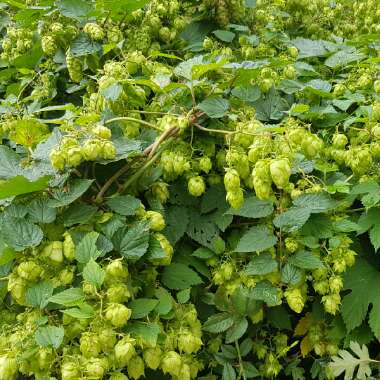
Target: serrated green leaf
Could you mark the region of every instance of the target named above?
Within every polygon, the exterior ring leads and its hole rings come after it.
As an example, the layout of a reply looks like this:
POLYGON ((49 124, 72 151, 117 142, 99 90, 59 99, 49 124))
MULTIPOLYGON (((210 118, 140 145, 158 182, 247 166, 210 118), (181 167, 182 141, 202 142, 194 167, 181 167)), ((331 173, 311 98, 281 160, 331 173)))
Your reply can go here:
POLYGON ((177 294, 177 299, 179 303, 183 304, 189 301, 190 297, 190 293, 191 289, 186 289, 179 291, 177 294))
POLYGON ((94 181, 95 180, 81 179, 77 179, 68 183, 65 188, 56 190, 53 194, 53 198, 49 202, 49 207, 61 207, 66 206, 73 202, 84 194, 89 188, 94 181))
POLYGON ((226 42, 232 42, 235 37, 235 33, 225 30, 216 30, 212 33, 220 40, 226 42))
POLYGON ((85 264, 92 259, 96 260, 102 253, 98 250, 97 243, 99 237, 99 233, 93 231, 86 234, 76 247, 75 256, 76 260, 81 263, 85 264))
POLYGON ((358 371, 355 378, 357 379, 364 380, 369 376, 370 376, 372 371, 370 367, 371 359, 370 359, 367 347, 364 344, 361 348, 357 342, 350 342, 350 349, 354 352, 356 356, 352 355, 349 351, 345 350, 340 350, 338 355, 332 357, 332 361, 329 366, 333 373, 336 377, 341 375, 341 374, 345 373, 344 380, 350 380, 354 379, 354 374, 356 367, 358 367, 358 371))
POLYGON ((321 268, 325 267, 324 266, 322 262, 319 257, 318 257, 311 252, 309 251, 303 250, 297 252, 289 258, 288 262, 296 267, 303 269, 307 269, 311 270, 321 268))
POLYGON ((354 62, 358 62, 366 57, 365 56, 365 55, 357 51, 355 51, 357 50, 353 48, 349 50, 342 50, 335 53, 328 58, 326 59, 325 64, 327 66, 334 69, 339 67, 343 67, 348 65, 349 64, 354 62))
POLYGON ((223 368, 222 379, 223 380, 236 380, 236 374, 235 370, 230 363, 225 363, 223 368))
POLYGON ((284 283, 292 285, 296 285, 300 283, 303 280, 304 276, 304 272, 299 269, 295 266, 288 263, 282 268, 281 273, 281 278, 284 283))
POLYGON ((246 85, 248 86, 239 86, 234 88, 231 92, 232 95, 246 102, 254 102, 258 100, 260 98, 261 94, 260 88, 256 85, 255 86, 251 85, 246 85))
POLYGON ((326 55, 327 51, 324 44, 322 40, 314 40, 302 38, 301 39, 300 37, 293 40, 292 39, 292 44, 298 48, 299 52, 299 58, 305 58, 316 57, 326 55))
POLYGON ((35 223, 42 223, 46 224, 51 223, 55 220, 57 212, 55 208, 49 207, 48 203, 48 199, 38 198, 31 202, 28 206, 27 210, 29 218, 29 220, 35 223))
POLYGON ((156 323, 136 322, 128 323, 126 328, 129 333, 135 338, 147 343, 151 347, 155 347, 157 343, 158 337, 160 333, 160 326, 156 323))
POLYGON ((245 273, 248 275, 263 275, 276 271, 278 267, 278 263, 277 262, 272 256, 270 253, 266 253, 264 252, 259 255, 252 258, 248 264, 245 269, 245 273))
POLYGON ((234 324, 227 330, 226 337, 226 343, 228 344, 238 340, 245 334, 248 328, 248 322, 246 318, 241 318, 239 319, 234 321, 234 324))
POLYGON ((319 193, 303 194, 296 198, 293 202, 295 206, 302 208, 308 209, 312 213, 318 213, 327 212, 337 206, 337 202, 330 197, 327 193, 319 193))
POLYGON ((203 282, 197 273, 190 268, 183 264, 177 263, 173 263, 165 268, 162 277, 162 283, 170 289, 181 290, 189 288, 195 285, 199 285, 203 282))
POLYGON ((161 287, 155 290, 155 295, 159 302, 158 303, 154 311, 161 315, 165 315, 169 313, 172 309, 174 300, 173 299, 169 292, 165 289, 161 287))
POLYGON ((76 306, 82 304, 84 300, 85 297, 83 292, 82 289, 78 288, 70 288, 54 295, 49 298, 49 302, 55 303, 61 305, 68 307, 72 306, 76 306))
POLYGON ((150 237, 149 232, 149 227, 148 223, 144 222, 140 222, 130 227, 125 227, 117 231, 114 235, 112 239, 116 252, 117 251, 124 257, 129 260, 135 261, 141 258, 148 250, 150 237))
POLYGON ((306 208, 300 207, 293 207, 282 213, 278 215, 274 218, 273 223, 277 228, 281 228, 284 232, 288 232, 288 233, 296 231, 300 229, 306 222, 309 218, 311 214, 310 210, 306 208))
POLYGON ((26 295, 26 302, 29 306, 33 307, 37 307, 41 309, 45 308, 47 305, 51 296, 52 296, 54 289, 53 285, 49 281, 44 281, 33 286, 28 289, 26 295))
POLYGON ((9 246, 13 248, 17 251, 22 251, 29 247, 33 247, 38 246, 41 242, 43 238, 43 233, 40 227, 23 219, 17 219, 10 216, 3 225, 2 228, 2 233, 5 243, 9 246))
POLYGON ((157 305, 158 305, 159 301, 155 299, 140 298, 135 300, 134 300, 129 303, 128 306, 132 311, 131 319, 138 319, 146 317, 152 310, 154 310, 157 305))
POLYGON ((251 294, 253 299, 264 301, 267 305, 271 307, 279 305, 281 302, 281 300, 279 296, 278 289, 269 282, 267 281, 263 281, 259 283, 258 283, 254 289, 253 287, 251 294))
MULTIPOLYGON (((70 52, 72 56, 76 57, 80 57, 88 55, 97 54, 101 54, 102 52, 102 46, 101 44, 90 39, 86 34, 82 33, 81 33, 73 40, 70 46, 70 52)), ((109 100, 113 100, 114 99, 110 99, 106 98, 109 100)))
POLYGON ((234 321, 233 316, 227 313, 219 313, 221 314, 216 314, 209 317, 205 323, 203 325, 203 330, 211 333, 215 333, 218 334, 227 330, 234 324, 234 321))
POLYGON ((37 344, 42 347, 50 347, 50 346, 56 349, 58 349, 62 343, 63 342, 64 332, 64 328, 62 327, 51 326, 48 326, 44 327, 39 327, 35 334, 35 339, 37 344))
POLYGON ((100 266, 100 265, 95 262, 93 258, 91 258, 84 267, 82 275, 83 275, 83 279, 89 283, 92 284, 98 288, 100 288, 102 285, 104 281, 105 277, 105 272, 100 266))
POLYGON ((126 196, 118 196, 110 199, 106 202, 110 209, 117 213, 121 215, 128 216, 130 216, 135 215, 136 211, 137 211, 141 204, 140 200, 134 197, 129 195, 124 195, 126 196))
POLYGON ((206 99, 198 105, 198 108, 202 111, 206 113, 210 118, 220 118, 224 117, 227 113, 230 107, 229 102, 221 97, 211 97, 206 99))
POLYGON ((70 227, 76 224, 84 224, 90 221, 92 217, 96 214, 97 210, 95 206, 84 204, 76 204, 69 206, 62 215, 63 219, 63 223, 65 227, 70 227))
POLYGON ((172 206, 165 212, 166 227, 164 231, 164 234, 173 245, 177 243, 183 236, 186 232, 189 221, 189 217, 188 212, 186 207, 172 206), (178 221, 179 220, 182 222, 178 223, 178 221))
POLYGON ((239 241, 237 247, 235 248, 235 252, 261 252, 266 250, 272 247, 277 243, 277 239, 269 229, 266 225, 259 225, 251 228, 245 233, 239 241))
POLYGON ((22 176, 16 176, 12 178, 5 181, 0 181, 0 199, 3 199, 11 197, 40 191, 45 189, 48 185, 51 176, 44 176, 35 181, 30 181, 22 176))
POLYGON ((116 13, 121 12, 123 15, 127 13, 131 13, 139 9, 144 7, 145 5, 149 3, 149 0, 120 0, 116 2, 113 0, 97 0, 101 3, 105 10, 110 11, 113 13, 116 13))
POLYGON ((63 16, 74 19, 80 20, 86 17, 93 9, 90 3, 84 0, 57 0, 56 5, 59 11, 63 16))
POLYGON ((371 229, 369 234, 371 243, 374 247, 375 251, 377 251, 380 247, 380 223, 378 223, 372 228, 371 229))
POLYGON ((372 308, 369 313, 370 326, 377 339, 380 339, 380 321, 376 314, 380 307, 380 297, 377 286, 380 280, 380 272, 374 267, 362 259, 358 259, 354 266, 347 271, 344 278, 344 288, 347 290, 351 290, 351 292, 343 297, 341 311, 344 322, 348 331, 349 332, 361 325, 367 315, 367 311, 372 303, 372 308))
POLYGON ((84 303, 79 305, 79 307, 72 308, 63 310, 62 312, 67 315, 73 318, 78 319, 92 319, 95 315, 95 311, 91 305, 84 303))
POLYGON ((226 212, 230 214, 250 218, 261 218, 266 217, 272 214, 274 209, 273 203, 271 201, 261 200, 254 196, 250 196, 245 198, 244 203, 241 208, 237 209, 231 209, 226 212))

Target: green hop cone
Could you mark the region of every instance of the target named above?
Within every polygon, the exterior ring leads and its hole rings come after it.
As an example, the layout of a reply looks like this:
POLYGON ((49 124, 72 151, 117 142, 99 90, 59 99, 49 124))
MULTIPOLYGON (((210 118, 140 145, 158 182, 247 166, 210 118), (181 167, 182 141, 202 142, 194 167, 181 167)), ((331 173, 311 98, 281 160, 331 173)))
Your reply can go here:
POLYGON ((292 253, 296 252, 299 246, 298 247, 298 243, 294 238, 290 237, 287 237, 285 240, 285 246, 287 250, 291 253, 292 253))
POLYGON ((87 34, 88 34, 91 39, 97 41, 99 41, 103 39, 104 37, 104 33, 103 28, 99 25, 95 23, 88 23, 84 25, 83 31, 87 34))
POLYGON ((301 313, 304 307, 304 305, 305 301, 300 288, 290 288, 284 292, 284 295, 290 308, 297 313, 301 313))
POLYGON ((85 141, 82 147, 82 152, 83 158, 87 161, 94 161, 99 157, 102 155, 102 146, 100 141, 95 139, 92 139, 85 141))
POLYGON ((80 367, 77 363, 70 361, 64 361, 61 366, 61 379, 64 380, 76 380, 80 378, 80 367))
POLYGON ((128 300, 131 296, 131 294, 127 285, 122 283, 117 283, 112 285, 108 288, 106 293, 107 297, 107 301, 111 303, 122 303, 128 301, 128 300))
POLYGON ((160 366, 162 355, 162 350, 157 346, 158 347, 150 348, 144 350, 143 355, 144 360, 147 367, 153 370, 155 370, 160 366))
POLYGON ((50 243, 43 249, 42 254, 42 256, 50 259, 52 263, 57 264, 59 264, 63 262, 63 243, 60 241, 54 241, 50 243))
POLYGON ((48 56, 53 56, 55 53, 57 49, 57 44, 54 38, 54 37, 48 35, 41 37, 41 46, 44 53, 45 54, 48 56))
POLYGON ((200 171, 204 172, 204 173, 208 174, 212 168, 212 162, 210 158, 206 156, 204 157, 202 157, 199 161, 199 167, 200 171))
POLYGON ((338 276, 336 275, 329 278, 329 286, 332 293, 339 293, 343 288, 343 280, 341 276, 338 276))
POLYGON ((95 333, 87 332, 86 332, 81 335, 80 342, 80 350, 83 356, 86 358, 98 357, 98 354, 99 356, 101 350, 101 346, 97 336, 95 333))
POLYGON ((311 159, 317 156, 321 151, 323 147, 323 143, 321 139, 319 139, 319 137, 315 135, 309 135, 308 137, 304 139, 301 145, 301 147, 304 153, 307 158, 311 159))
POLYGON ((85 371, 88 379, 99 380, 103 378, 108 370, 108 363, 107 359, 103 358, 92 358, 87 361, 85 365, 85 371))
POLYGON ((111 138, 112 134, 110 129, 106 127, 101 125, 97 125, 92 131, 93 134, 103 139, 109 140, 111 138))
POLYGON ((331 293, 333 294, 329 294, 322 297, 322 302, 324 306, 325 311, 330 314, 335 315, 339 309, 341 301, 341 296, 337 293, 331 293))
POLYGON ((253 184, 256 195, 260 200, 267 200, 270 198, 272 191, 271 182, 265 181, 263 181, 259 178, 254 177, 256 178, 253 179, 253 184))
POLYGON ((346 135, 345 134, 337 133, 335 134, 334 134, 332 142, 333 147, 337 149, 344 149, 345 147, 348 143, 348 139, 346 135))
POLYGON ((180 371, 182 366, 182 361, 181 357, 177 352, 173 351, 168 351, 163 357, 161 363, 161 368, 165 375, 167 373, 173 376, 179 376, 180 371))
POLYGON ((66 155, 61 151, 57 149, 53 149, 50 154, 49 156, 52 166, 55 170, 61 171, 64 170, 66 163, 66 155))
POLYGON ((226 195, 226 200, 230 205, 232 208, 237 209, 241 208, 244 203, 244 193, 242 189, 240 188, 237 189, 232 191, 228 191, 226 195))
POLYGON ((153 231, 162 231, 165 227, 166 225, 165 220, 162 214, 158 212, 154 211, 147 211, 145 215, 146 219, 148 219, 150 223, 150 229, 153 231))
POLYGON ((112 142, 110 141, 106 141, 102 143, 102 152, 101 156, 106 160, 111 160, 115 159, 117 153, 116 148, 112 142))
POLYGON ((205 191, 206 189, 206 185, 204 180, 203 177, 199 176, 194 176, 196 177, 191 177, 188 182, 188 190, 191 195, 196 197, 200 197, 205 191))
POLYGON ((287 50, 288 50, 288 52, 292 58, 297 58, 299 53, 297 48, 294 46, 289 46, 287 50))
POLYGON ((124 374, 120 372, 116 372, 114 373, 110 376, 109 380, 129 380, 128 377, 124 374))
POLYGON ((376 80, 373 85, 374 89, 374 90, 376 93, 380 93, 380 80, 376 80))
POLYGON ((129 337, 125 337, 119 341, 115 346, 114 348, 115 358, 117 363, 119 367, 123 368, 123 367, 127 366, 132 357, 136 355, 135 346, 134 348, 135 341, 129 337))
POLYGON ((122 260, 118 259, 119 260, 113 260, 107 265, 105 269, 106 275, 105 282, 108 284, 112 284, 119 281, 126 281, 129 275, 128 268, 124 265, 123 264, 122 260))
POLYGON ((82 62, 79 58, 73 57, 69 52, 66 56, 66 61, 67 67, 69 74, 71 80, 75 82, 80 82, 83 78, 83 64, 82 62))
POLYGON ((199 337, 195 336, 190 332, 185 332, 184 334, 180 334, 178 337, 177 345, 179 350, 188 354, 191 354, 197 352, 201 349, 202 345, 202 341, 199 337))
POLYGON ((17 274, 22 278, 29 281, 36 281, 41 275, 43 270, 42 269, 39 265, 32 261, 27 261, 20 263, 17 268, 17 274))
POLYGON ((25 299, 27 290, 28 289, 28 285, 26 281, 19 277, 10 275, 8 281, 8 290, 11 294, 13 300, 19 304, 21 305, 25 305, 26 301, 25 299))
POLYGON ((113 326, 118 327, 122 327, 126 325, 131 316, 132 312, 130 309, 125 306, 126 305, 115 303, 113 303, 108 306, 106 310, 105 317, 113 326))
POLYGON ((97 332, 97 336, 101 349, 103 352, 107 352, 111 351, 114 347, 116 343, 116 334, 114 330, 112 328, 108 327, 101 327, 99 332, 98 330, 97 332))
POLYGON ((165 204, 169 198, 170 194, 168 188, 168 184, 167 184, 163 182, 156 182, 152 185, 151 189, 153 196, 157 199, 163 204, 165 204))
POLYGON ((274 183, 279 189, 283 189, 289 183, 289 179, 291 174, 291 167, 288 160, 286 159, 276 159, 278 160, 273 160, 270 164, 270 172, 272 179, 274 183))
POLYGON ((161 247, 165 253, 166 256, 164 258, 156 259, 152 260, 153 264, 156 265, 170 265, 173 256, 174 250, 168 239, 162 234, 161 233, 157 233, 153 235, 159 242, 161 247))
POLYGON ((324 295, 328 293, 330 288, 329 283, 326 279, 322 279, 322 280, 315 281, 313 282, 313 286, 315 290, 318 294, 324 295))
POLYGON ((192 376, 191 375, 191 368, 188 364, 184 363, 181 368, 179 373, 178 378, 182 380, 191 380, 192 376))
POLYGON ((67 149, 66 153, 66 157, 67 165, 71 167, 76 167, 80 165, 83 159, 83 156, 81 147, 77 146, 75 146, 67 149))
POLYGON ((0 379, 3 380, 14 380, 18 371, 18 367, 17 364, 16 359, 13 355, 9 353, 10 354, 2 354, 0 357, 0 379))
POLYGON ((140 378, 145 376, 145 365, 143 359, 139 356, 135 356, 129 361, 128 366, 128 375, 130 379, 137 380, 140 378))
POLYGON ((227 192, 232 192, 240 188, 241 183, 240 182, 240 177, 238 172, 234 169, 228 169, 225 174, 224 177, 224 185, 227 192))
POLYGON ((69 232, 66 231, 64 234, 63 249, 63 254, 66 259, 70 261, 73 261, 75 258, 75 245, 73 240, 69 232))

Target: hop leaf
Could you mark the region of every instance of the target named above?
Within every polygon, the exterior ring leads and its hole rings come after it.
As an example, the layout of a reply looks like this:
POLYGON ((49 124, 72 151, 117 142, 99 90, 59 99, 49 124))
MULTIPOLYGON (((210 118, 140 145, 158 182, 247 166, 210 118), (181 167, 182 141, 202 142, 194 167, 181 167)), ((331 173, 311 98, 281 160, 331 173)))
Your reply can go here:
POLYGON ((363 344, 362 348, 357 342, 350 342, 350 349, 353 351, 354 355, 346 350, 340 350, 337 356, 332 356, 332 361, 329 365, 333 373, 337 377, 345 372, 344 380, 350 380, 354 379, 354 373, 357 366, 358 368, 357 373, 355 379, 367 379, 371 374, 370 362, 377 362, 374 360, 370 359, 367 347, 363 344))

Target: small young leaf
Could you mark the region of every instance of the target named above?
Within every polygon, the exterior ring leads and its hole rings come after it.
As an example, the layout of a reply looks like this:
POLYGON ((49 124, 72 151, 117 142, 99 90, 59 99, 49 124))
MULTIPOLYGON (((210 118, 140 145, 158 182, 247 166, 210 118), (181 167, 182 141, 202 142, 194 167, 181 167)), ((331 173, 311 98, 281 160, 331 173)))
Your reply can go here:
POLYGON ((50 346, 56 349, 58 349, 61 344, 63 341, 64 334, 64 330, 63 327, 49 326, 45 326, 47 327, 41 327, 36 331, 35 335, 35 339, 37 344, 42 347, 50 347, 50 346))
POLYGON ((49 298, 49 302, 55 303, 58 304, 69 307, 71 306, 75 306, 79 305, 83 303, 85 297, 83 292, 82 289, 78 288, 70 288, 54 295, 49 298))
POLYGON ((206 113, 210 118, 221 118, 225 116, 226 115, 230 105, 228 101, 220 97, 211 97, 206 99, 198 105, 198 108, 202 111, 206 113))
POLYGON ((28 289, 26 295, 26 303, 30 306, 34 307, 38 307, 42 309, 48 305, 49 300, 53 293, 54 289, 53 285, 46 281, 44 281, 33 286, 28 289))
POLYGON ((134 197, 129 195, 124 195, 126 196, 119 196, 112 198, 107 201, 107 204, 111 209, 112 210, 121 215, 127 216, 131 216, 134 215, 141 204, 140 200, 134 197))
POLYGON ((162 283, 170 289, 181 290, 186 289, 192 286, 201 284, 203 282, 197 273, 187 266, 183 264, 177 263, 172 263, 171 265, 166 267, 163 273, 162 278, 162 283))
POLYGON ((129 303, 128 306, 132 311, 132 315, 131 318, 134 319, 138 319, 146 317, 151 311, 155 309, 159 302, 158 300, 154 299, 139 298, 129 303))
POLYGON ((275 245, 277 241, 277 236, 276 238, 266 225, 259 225, 253 227, 246 232, 242 237, 239 242, 234 252, 261 252, 267 250, 275 245))
POLYGON ((211 333, 215 333, 218 334, 227 330, 234 324, 234 321, 233 316, 227 313, 219 313, 221 314, 217 314, 213 315, 207 319, 203 326, 203 330, 211 333))
POLYGON ((92 284, 98 288, 100 288, 103 283, 105 278, 105 274, 104 270, 100 267, 100 265, 95 262, 94 259, 91 258, 86 265, 83 270, 83 277, 87 282, 92 284))

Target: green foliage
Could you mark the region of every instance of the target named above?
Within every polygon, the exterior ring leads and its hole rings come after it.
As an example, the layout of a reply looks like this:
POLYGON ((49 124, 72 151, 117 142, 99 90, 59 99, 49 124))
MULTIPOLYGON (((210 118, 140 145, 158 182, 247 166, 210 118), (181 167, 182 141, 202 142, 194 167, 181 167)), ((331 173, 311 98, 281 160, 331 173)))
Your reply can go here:
POLYGON ((0 380, 99 379, 245 380, 250 379, 373 379, 379 377, 380 302, 378 297, 380 232, 380 100, 379 31, 380 3, 373 0, 334 1, 168 0, 56 0, 9 1, 0 5, 0 204, 0 380))

